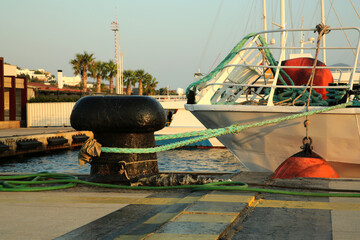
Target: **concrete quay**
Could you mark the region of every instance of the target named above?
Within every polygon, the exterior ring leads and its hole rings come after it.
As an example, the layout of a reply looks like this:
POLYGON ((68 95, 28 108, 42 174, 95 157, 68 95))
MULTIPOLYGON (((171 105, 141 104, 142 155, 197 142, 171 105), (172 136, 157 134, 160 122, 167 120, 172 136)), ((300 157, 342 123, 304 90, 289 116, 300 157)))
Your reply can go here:
POLYGON ((0 158, 3 158, 40 152, 49 151, 60 149, 72 148, 81 146, 88 137, 93 138, 93 133, 89 131, 77 131, 70 127, 40 127, 38 128, 22 128, 0 129, 0 158))
MULTIPOLYGON (((80 185, 74 188, 63 190, 44 192, 4 192, 0 194, 0 210, 2 217, 0 221, 0 235, 2 239, 59 239, 63 240, 72 239, 148 239, 294 239, 358 239, 360 232, 359 224, 360 220, 360 198, 296 196, 242 191, 200 191, 182 190, 150 191, 109 189, 80 185)), ((269 180, 269 173, 257 173, 243 172, 238 174, 221 176, 225 179, 230 178, 234 181, 246 182, 253 187, 262 188, 266 185, 274 187, 278 189, 296 191, 319 191, 314 188, 330 191, 349 189, 360 191, 360 179, 307 179, 269 180)))

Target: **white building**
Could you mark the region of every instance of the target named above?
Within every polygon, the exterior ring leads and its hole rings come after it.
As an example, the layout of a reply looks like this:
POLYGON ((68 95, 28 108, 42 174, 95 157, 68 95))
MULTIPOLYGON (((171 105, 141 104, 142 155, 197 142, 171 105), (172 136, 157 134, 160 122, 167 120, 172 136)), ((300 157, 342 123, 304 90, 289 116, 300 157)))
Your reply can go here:
POLYGON ((36 74, 34 70, 30 70, 25 68, 23 69, 17 69, 17 75, 22 75, 20 74, 29 75, 31 80, 31 78, 37 78, 41 81, 47 81, 51 73, 47 72, 46 73, 44 69, 39 69, 36 71, 41 72, 43 73, 41 74, 36 74))
POLYGON ((78 75, 77 75, 73 77, 69 77, 63 76, 62 71, 63 70, 58 70, 57 78, 58 88, 63 88, 64 85, 72 86, 76 86, 80 84, 81 80, 81 77, 78 75))
POLYGON ((176 93, 179 95, 183 95, 184 93, 184 89, 180 88, 177 88, 176 93))

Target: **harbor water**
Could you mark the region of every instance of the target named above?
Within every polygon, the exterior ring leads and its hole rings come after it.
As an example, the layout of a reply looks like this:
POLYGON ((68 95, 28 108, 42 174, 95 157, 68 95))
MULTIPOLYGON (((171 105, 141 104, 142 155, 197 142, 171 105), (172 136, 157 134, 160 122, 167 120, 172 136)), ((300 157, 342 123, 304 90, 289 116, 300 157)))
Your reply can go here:
MULTIPOLYGON (((246 169, 241 162, 234 157, 228 149, 201 149, 189 148, 187 149, 178 149, 157 153, 159 172, 206 172, 231 173, 243 171, 246 169)), ((7 173, 36 173, 44 171, 58 173, 66 173, 85 174, 90 173, 90 165, 88 164, 80 166, 78 164, 78 154, 79 150, 62 150, 64 151, 52 152, 51 154, 13 159, 0 164, 0 172, 7 173)))

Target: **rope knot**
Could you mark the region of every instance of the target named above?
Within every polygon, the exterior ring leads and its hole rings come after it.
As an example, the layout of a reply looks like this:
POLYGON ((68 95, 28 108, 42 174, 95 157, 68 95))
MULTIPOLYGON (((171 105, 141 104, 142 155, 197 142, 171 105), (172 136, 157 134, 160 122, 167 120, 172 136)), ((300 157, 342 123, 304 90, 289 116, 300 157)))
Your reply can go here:
POLYGON ((316 30, 314 30, 314 34, 316 32, 318 32, 319 35, 322 35, 330 33, 331 30, 328 29, 331 27, 322 23, 319 24, 315 26, 316 30))
POLYGON ((83 165, 87 163, 90 163, 92 157, 99 157, 101 153, 101 146, 103 146, 94 139, 88 139, 83 145, 80 150, 78 156, 79 165, 83 165))

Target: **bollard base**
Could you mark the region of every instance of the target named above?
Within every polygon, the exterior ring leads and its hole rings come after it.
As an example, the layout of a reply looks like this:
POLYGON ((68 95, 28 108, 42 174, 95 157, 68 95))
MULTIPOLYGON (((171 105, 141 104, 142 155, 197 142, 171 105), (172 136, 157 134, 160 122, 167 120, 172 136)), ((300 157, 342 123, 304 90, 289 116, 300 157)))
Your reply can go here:
MULTIPOLYGON (((145 177, 158 174, 158 165, 156 153, 129 154, 125 153, 101 153, 101 157, 93 157, 91 162, 90 179, 88 180, 95 182, 117 182, 128 183, 133 177, 145 177)), ((149 133, 95 133, 95 137, 103 146, 114 147, 120 147, 146 148, 155 146, 154 133, 149 133)))
POLYGON ((96 182, 108 182, 106 183, 114 182, 129 183, 134 177, 139 178, 151 176, 159 173, 157 159, 142 160, 138 161, 128 162, 125 161, 112 159, 107 155, 106 162, 100 159, 100 157, 92 159, 90 173, 89 181, 96 182))

